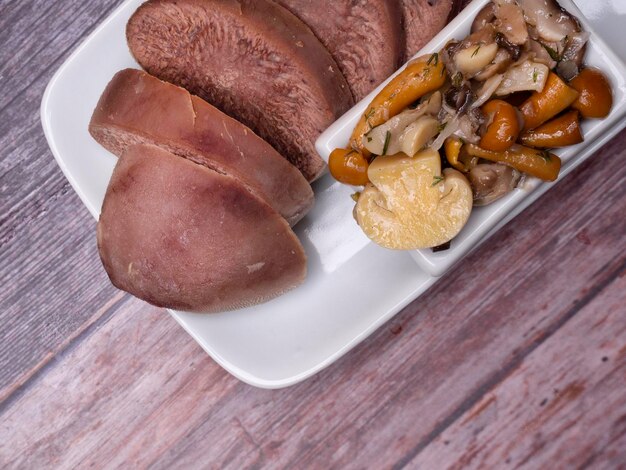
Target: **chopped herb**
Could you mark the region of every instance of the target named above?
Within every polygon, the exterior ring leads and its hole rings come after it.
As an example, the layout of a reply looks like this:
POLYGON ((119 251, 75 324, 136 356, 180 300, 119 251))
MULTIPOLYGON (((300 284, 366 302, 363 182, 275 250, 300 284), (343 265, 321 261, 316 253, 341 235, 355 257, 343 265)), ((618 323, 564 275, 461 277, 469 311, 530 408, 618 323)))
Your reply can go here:
POLYGON ((438 126, 438 132, 441 133, 446 127, 448 123, 447 121, 442 123, 438 126))
POLYGON ((363 115, 367 123, 371 128, 372 126, 372 125, 369 120, 375 113, 375 108, 371 107, 367 113, 363 115))
POLYGON ((538 156, 542 158, 547 162, 551 161, 551 156, 550 152, 544 150, 536 154, 538 156))
POLYGON ((537 81, 538 76, 538 72, 536 68, 534 68, 533 75, 533 82, 536 83, 537 81))
POLYGON ((444 177, 442 176, 434 176, 433 179, 432 187, 436 186, 444 180, 444 177))
POLYGON ((352 194, 351 193, 351 198, 356 202, 357 202, 361 194, 362 193, 358 191, 352 194))
POLYGON ((481 47, 481 45, 478 45, 476 49, 474 51, 471 56, 472 58, 476 56, 478 53, 481 47))
POLYGON ((561 61, 560 60, 560 57, 557 51, 552 48, 549 46, 543 43, 540 43, 548 53, 552 59, 553 60, 557 62, 561 61))
POLYGON ((391 132, 390 131, 386 131, 386 134, 383 148, 382 155, 386 155, 387 153, 388 148, 391 136, 391 132))
POLYGON ((373 140, 371 136, 370 138, 368 135, 367 139, 368 143, 372 141, 373 140))
POLYGON ((438 54, 439 53, 436 53, 432 54, 427 62, 427 65, 431 65, 432 62, 435 66, 437 66, 439 61, 438 54))

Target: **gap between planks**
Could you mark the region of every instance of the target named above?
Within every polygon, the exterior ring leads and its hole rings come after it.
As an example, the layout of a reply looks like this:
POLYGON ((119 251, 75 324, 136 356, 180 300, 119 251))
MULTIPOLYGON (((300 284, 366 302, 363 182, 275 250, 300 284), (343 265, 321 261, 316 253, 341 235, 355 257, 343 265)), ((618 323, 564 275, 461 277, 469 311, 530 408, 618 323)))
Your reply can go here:
POLYGON ((117 291, 115 295, 91 316, 62 343, 59 346, 57 351, 52 351, 45 355, 38 363, 15 380, 13 384, 3 391, 0 395, 0 415, 31 386, 36 382, 38 377, 43 376, 50 366, 65 356, 87 337, 99 327, 108 321, 117 310, 127 301, 136 301, 122 291, 117 291))

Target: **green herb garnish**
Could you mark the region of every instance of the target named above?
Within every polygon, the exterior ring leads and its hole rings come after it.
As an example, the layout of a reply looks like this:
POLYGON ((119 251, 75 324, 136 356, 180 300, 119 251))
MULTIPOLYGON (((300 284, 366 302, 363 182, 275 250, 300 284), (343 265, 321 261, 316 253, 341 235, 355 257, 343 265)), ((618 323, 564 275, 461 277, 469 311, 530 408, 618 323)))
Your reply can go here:
POLYGON ((383 148, 382 155, 386 155, 387 153, 388 148, 391 136, 391 132, 390 131, 386 131, 386 134, 383 148))
POLYGON ((351 198, 356 202, 358 202, 358 200, 361 194, 362 193, 358 191, 352 194, 351 193, 351 198))
POLYGON ((433 53, 430 57, 428 61, 427 60, 427 65, 431 65, 432 62, 435 66, 437 66, 439 61, 438 54, 439 53, 433 53))
POLYGON ((474 51, 471 56, 472 58, 476 56, 478 53, 481 47, 481 45, 478 45, 476 49, 474 51))
POLYGON ((433 179, 432 187, 436 186, 444 180, 444 177, 442 176, 434 176, 433 179))
POLYGON ((536 68, 534 68, 533 75, 533 82, 536 83, 537 81, 538 76, 538 72, 536 68))
POLYGON ((441 133, 446 127, 448 123, 447 121, 442 123, 438 126, 438 132, 441 133))
POLYGON ((371 128, 372 126, 372 125, 369 121, 371 117, 375 114, 375 108, 371 107, 367 113, 363 115, 367 123, 371 128))
POLYGON ((367 139, 368 143, 372 141, 373 140, 372 137, 367 137, 367 139))
POLYGON ((545 44, 540 42, 540 43, 548 53, 549 55, 554 61, 558 62, 562 59, 561 58, 556 50, 553 49, 549 46, 545 44))

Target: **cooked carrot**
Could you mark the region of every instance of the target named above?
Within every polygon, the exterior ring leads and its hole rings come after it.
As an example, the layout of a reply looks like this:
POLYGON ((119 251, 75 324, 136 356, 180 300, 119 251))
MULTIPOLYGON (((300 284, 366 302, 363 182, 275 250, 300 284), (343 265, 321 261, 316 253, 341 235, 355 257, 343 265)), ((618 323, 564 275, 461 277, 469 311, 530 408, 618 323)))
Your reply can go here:
POLYGON ((578 91, 579 95, 576 101, 571 106, 580 111, 581 115, 586 118, 602 118, 607 116, 611 109, 613 101, 612 92, 610 85, 604 74, 597 70, 590 68, 585 68, 570 82, 570 86, 578 91))
POLYGON ((510 104, 505 101, 495 99, 488 102, 481 108, 484 114, 491 116, 491 122, 481 139, 479 144, 482 148, 498 152, 504 151, 511 147, 517 139, 520 131, 520 128, 515 108, 510 104))
POLYGON ((524 132, 520 137, 520 142, 527 146, 539 148, 553 148, 564 147, 582 142, 583 138, 579 123, 579 114, 577 110, 572 110, 532 130, 524 132))
POLYGON ((473 144, 467 144, 463 147, 469 155, 489 160, 506 164, 518 170, 546 181, 554 181, 558 176, 561 165, 561 161, 559 157, 545 150, 539 150, 519 145, 514 145, 510 149, 503 152, 495 152, 487 150, 473 144))
POLYGON ((436 90, 444 84, 446 77, 444 66, 437 53, 430 56, 424 56, 411 61, 403 71, 389 82, 373 100, 366 109, 356 126, 350 139, 350 145, 364 154, 369 155, 368 151, 363 146, 362 137, 373 128, 383 123, 426 94, 436 90))
POLYGON ((352 149, 344 149, 341 148, 333 150, 330 155, 328 164, 330 172, 333 177, 341 183, 358 186, 367 184, 369 181, 367 174, 369 164, 366 158, 359 151, 352 149))
POLYGON ((563 82, 555 73, 551 72, 548 77, 546 84, 541 92, 535 92, 519 108, 524 118, 524 131, 536 128, 570 106, 578 98, 578 92, 563 82))

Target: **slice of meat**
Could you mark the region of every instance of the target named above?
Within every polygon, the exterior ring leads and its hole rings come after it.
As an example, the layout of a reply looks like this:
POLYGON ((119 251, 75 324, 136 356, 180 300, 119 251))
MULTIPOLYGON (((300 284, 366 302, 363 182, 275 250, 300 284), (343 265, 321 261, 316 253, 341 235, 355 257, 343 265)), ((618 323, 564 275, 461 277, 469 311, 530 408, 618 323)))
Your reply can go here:
POLYGON ((322 131, 351 106, 352 100, 349 88, 335 61, 308 27, 286 9, 268 0, 149 0, 137 9, 127 24, 127 39, 132 54, 148 72, 160 78, 184 87, 250 127, 299 168, 308 181, 316 179, 325 170, 325 164, 315 150, 314 142, 322 131))
POLYGON ((98 248, 104 267, 114 285, 154 305, 181 310, 204 312, 221 311, 248 306, 269 300, 300 284, 306 275, 306 257, 301 244, 284 219, 262 200, 249 191, 237 180, 186 160, 154 146, 140 144, 128 148, 119 158, 108 187, 97 227, 98 248))
POLYGON ((403 25, 406 37, 406 61, 412 57, 445 26, 449 17, 455 6, 455 0, 400 0, 403 11, 404 18, 403 25))
POLYGON ((332 55, 346 79, 356 100, 359 101, 393 73, 401 64, 404 54, 404 35, 402 29, 402 13, 396 0, 275 0, 289 10, 308 25, 332 55))
POLYGON ((127 69, 117 73, 105 89, 92 116, 89 128, 91 135, 107 149, 119 156, 129 145, 140 143, 150 143, 220 172, 238 178, 275 209, 292 225, 307 213, 314 201, 312 189, 300 172, 280 155, 266 142, 246 127, 199 98, 191 95, 184 89, 162 81, 140 70, 127 69))

